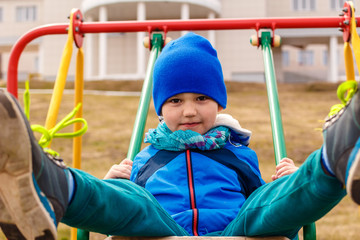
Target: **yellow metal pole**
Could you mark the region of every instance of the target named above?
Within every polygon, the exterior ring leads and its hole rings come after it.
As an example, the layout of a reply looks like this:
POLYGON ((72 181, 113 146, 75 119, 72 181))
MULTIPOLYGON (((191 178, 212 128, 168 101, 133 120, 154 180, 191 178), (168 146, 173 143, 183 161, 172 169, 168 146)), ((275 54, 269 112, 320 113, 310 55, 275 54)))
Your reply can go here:
MULTIPOLYGON (((70 15, 70 22, 68 30, 68 38, 63 51, 62 56, 55 83, 51 100, 45 124, 46 129, 50 129, 56 125, 57 118, 61 102, 64 89, 65 88, 66 80, 73 50, 73 44, 74 40, 73 33, 73 13, 76 9, 73 9, 70 15)), ((73 166, 80 168, 80 164, 77 156, 79 155, 78 150, 73 150, 73 166)), ((74 139, 73 146, 74 149, 80 149, 81 153, 81 137, 77 137, 74 139)), ((77 228, 71 228, 71 240, 77 240, 77 228)), ((82 106, 81 106, 76 116, 82 115, 82 106)), ((79 123, 75 123, 74 129, 78 129, 79 123)), ((76 82, 84 80, 78 80, 77 81, 78 77, 76 77, 76 82)), ((82 101, 82 92, 81 94, 81 103, 82 101)), ((76 105, 77 100, 76 96, 75 104, 76 105)))
MULTIPOLYGON (((79 48, 77 55, 76 67, 75 88, 75 108, 79 103, 83 103, 83 91, 84 86, 83 71, 84 60, 83 49, 79 48)), ((73 139, 73 167, 76 168, 80 169, 81 167, 81 160, 82 136, 78 136, 73 139)), ((74 124, 74 133, 82 128, 82 122, 78 122, 74 124)), ((76 118, 82 118, 83 112, 83 104, 82 104, 80 108, 75 117, 76 118)))
POLYGON ((354 66, 353 61, 353 57, 351 48, 349 42, 345 42, 344 45, 344 56, 345 68, 346 76, 347 80, 355 80, 354 66))
MULTIPOLYGON (((74 102, 76 107, 79 103, 83 103, 83 88, 84 89, 83 70, 84 60, 83 49, 81 48, 78 49, 76 64, 75 88, 75 100, 74 102)), ((78 136, 73 139, 73 167, 79 169, 81 168, 81 163, 82 141, 82 136, 78 136)), ((77 229, 75 228, 71 228, 71 240, 76 240, 77 238, 77 229)), ((76 118, 82 118, 83 112, 83 104, 82 104, 80 108, 75 117, 76 118)), ((82 123, 78 122, 74 124, 74 133, 82 128, 82 123)))
POLYGON ((47 116, 45 125, 46 129, 50 129, 56 125, 57 118, 63 93, 65 87, 66 79, 71 59, 73 48, 73 42, 72 19, 73 17, 71 13, 70 18, 70 22, 68 32, 68 37, 67 42, 63 51, 60 65, 58 70, 57 77, 55 83, 51 100, 47 116))
MULTIPOLYGON (((358 34, 357 33, 356 26, 357 26, 355 18, 355 13, 352 1, 348 3, 351 5, 351 9, 352 13, 350 30, 351 36, 351 42, 355 58, 358 71, 359 69, 360 71, 360 38, 358 34)), ((355 80, 355 77, 352 79, 355 80)))
POLYGON ((69 239, 73 240, 77 240, 77 228, 71 228, 70 235, 71 238, 69 239))

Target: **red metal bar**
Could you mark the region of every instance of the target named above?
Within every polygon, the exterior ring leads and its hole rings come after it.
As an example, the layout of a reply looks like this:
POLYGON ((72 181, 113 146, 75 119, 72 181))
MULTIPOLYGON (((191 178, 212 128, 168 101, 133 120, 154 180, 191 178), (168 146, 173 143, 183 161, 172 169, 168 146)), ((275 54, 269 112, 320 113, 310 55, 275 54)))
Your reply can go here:
POLYGON ((28 43, 37 38, 45 35, 58 34, 68 34, 66 29, 70 24, 54 24, 52 25, 47 25, 38 27, 31 30, 23 35, 13 46, 10 54, 9 61, 7 77, 7 88, 8 92, 12 93, 16 98, 18 94, 17 90, 18 88, 18 81, 17 74, 19 59, 22 52, 28 43))
MULTIPOLYGON (((128 32, 148 32, 161 31, 165 32, 172 31, 182 31, 209 30, 254 29, 256 30, 263 29, 298 28, 345 28, 344 17, 309 17, 305 18, 267 18, 245 19, 207 19, 185 20, 159 20, 137 21, 122 21, 100 22, 86 22, 79 24, 78 34, 93 33, 128 32)), ((17 97, 17 73, 19 58, 26 45, 36 38, 41 36, 55 34, 67 34, 68 23, 46 25, 35 28, 24 34, 14 45, 11 51, 9 61, 7 81, 7 90, 17 97)), ((360 18, 357 18, 358 25, 360 23, 360 18)))
POLYGON ((336 28, 344 26, 343 19, 342 17, 324 17, 322 18, 280 18, 234 19, 206 19, 184 20, 160 20, 138 21, 124 21, 102 22, 95 22, 83 23, 80 28, 80 32, 84 33, 115 32, 132 32, 165 31, 216 30, 247 29, 261 29, 300 28, 336 28))

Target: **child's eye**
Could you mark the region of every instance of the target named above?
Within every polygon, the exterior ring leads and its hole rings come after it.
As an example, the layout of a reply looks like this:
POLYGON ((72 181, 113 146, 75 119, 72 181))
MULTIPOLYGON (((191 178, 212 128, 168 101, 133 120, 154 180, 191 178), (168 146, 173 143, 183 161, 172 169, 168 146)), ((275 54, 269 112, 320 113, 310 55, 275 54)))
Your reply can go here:
POLYGON ((197 97, 197 100, 200 101, 204 101, 210 98, 206 97, 208 96, 201 96, 197 97))
POLYGON ((180 103, 181 100, 180 99, 172 98, 174 99, 170 99, 169 102, 174 103, 180 103))

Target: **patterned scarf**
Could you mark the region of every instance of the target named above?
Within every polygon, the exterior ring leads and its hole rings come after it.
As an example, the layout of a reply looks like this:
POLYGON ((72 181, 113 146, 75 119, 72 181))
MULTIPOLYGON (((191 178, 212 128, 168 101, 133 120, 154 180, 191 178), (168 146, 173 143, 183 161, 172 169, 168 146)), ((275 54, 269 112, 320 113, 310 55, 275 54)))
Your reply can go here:
POLYGON ((161 122, 156 129, 150 129, 148 133, 146 133, 145 139, 145 143, 150 143, 157 149, 172 151, 181 151, 189 149, 211 150, 215 149, 219 149, 223 147, 226 143, 229 137, 230 133, 230 129, 223 126, 219 126, 212 129, 203 135, 191 130, 185 130, 187 131, 180 130, 173 132, 166 126, 165 122, 161 122))

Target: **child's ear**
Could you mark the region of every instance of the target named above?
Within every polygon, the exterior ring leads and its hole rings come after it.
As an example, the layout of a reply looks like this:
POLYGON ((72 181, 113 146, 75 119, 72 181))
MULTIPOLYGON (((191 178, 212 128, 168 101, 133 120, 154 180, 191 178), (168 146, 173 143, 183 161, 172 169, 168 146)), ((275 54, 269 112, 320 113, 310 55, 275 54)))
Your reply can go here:
POLYGON ((222 106, 218 105, 218 112, 222 111, 224 108, 222 106))

